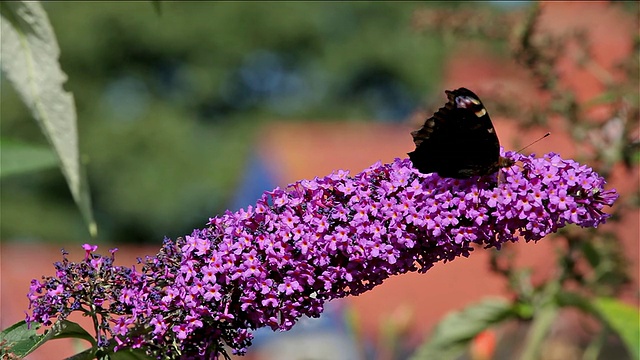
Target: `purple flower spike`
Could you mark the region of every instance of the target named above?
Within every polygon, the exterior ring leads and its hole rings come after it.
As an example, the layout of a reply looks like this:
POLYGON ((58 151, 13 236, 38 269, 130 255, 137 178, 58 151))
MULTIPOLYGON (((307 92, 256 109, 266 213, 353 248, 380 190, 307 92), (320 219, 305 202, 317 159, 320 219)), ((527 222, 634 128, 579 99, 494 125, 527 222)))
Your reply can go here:
MULTIPOLYGON (((507 241, 538 240, 568 224, 595 228, 609 217, 601 210, 617 199, 615 190, 604 191, 605 180, 590 168, 552 153, 540 158, 509 152, 505 156, 517 163, 495 175, 465 179, 440 178, 437 174, 420 174, 407 158, 383 165, 378 163, 352 177, 341 170, 323 178, 302 181, 264 193, 254 206, 210 219, 207 227, 175 241, 167 240, 158 256, 146 260, 141 276, 132 279, 115 303, 130 310, 118 324, 132 324, 129 335, 118 338, 119 347, 133 346, 142 342, 177 355, 198 358, 218 358, 226 345, 241 355, 251 343, 252 330, 266 326, 281 330, 289 330, 301 316, 319 317, 327 300, 365 293, 391 276, 412 271, 425 272, 440 260, 449 261, 459 256, 468 256, 473 249, 472 244, 498 248, 507 241), (147 334, 139 328, 150 329, 147 334)), ((36 284, 32 284, 33 293, 41 291, 36 284)))

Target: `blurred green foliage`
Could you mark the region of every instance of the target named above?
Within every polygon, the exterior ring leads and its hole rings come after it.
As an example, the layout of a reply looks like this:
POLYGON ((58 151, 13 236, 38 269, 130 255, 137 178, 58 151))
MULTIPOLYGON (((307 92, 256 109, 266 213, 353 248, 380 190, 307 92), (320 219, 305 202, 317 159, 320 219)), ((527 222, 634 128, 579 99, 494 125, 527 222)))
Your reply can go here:
MULTIPOLYGON (((321 3, 163 2, 159 14, 150 2, 45 2, 61 51, 61 66, 70 77, 66 87, 76 98, 81 154, 87 168, 101 242, 160 242, 162 238, 184 235, 227 208, 261 128, 273 120, 402 121, 438 82, 443 58, 442 46, 437 39, 411 30, 412 11, 423 3, 321 3)), ((2 179, 2 240, 41 240, 67 243, 88 241, 88 235, 58 169, 2 179)), ((44 144, 45 140, 9 84, 2 82, 2 137, 44 144)))

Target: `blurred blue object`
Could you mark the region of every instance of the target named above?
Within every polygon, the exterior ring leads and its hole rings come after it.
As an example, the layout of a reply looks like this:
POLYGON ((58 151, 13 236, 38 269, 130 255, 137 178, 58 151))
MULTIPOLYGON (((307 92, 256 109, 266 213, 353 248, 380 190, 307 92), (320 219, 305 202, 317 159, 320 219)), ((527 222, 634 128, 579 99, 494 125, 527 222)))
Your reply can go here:
POLYGON ((349 360, 361 358, 358 354, 357 346, 352 335, 345 326, 344 315, 340 301, 334 301, 325 305, 325 310, 320 317, 315 319, 307 318, 301 318, 292 329, 286 332, 275 332, 268 328, 259 329, 254 333, 255 337, 250 351, 258 359, 274 359, 285 360, 314 359, 349 360))
POLYGON ((103 102, 112 115, 112 118, 121 121, 135 121, 141 119, 146 113, 148 109, 150 101, 149 90, 143 80, 133 76, 122 76, 113 80, 107 84, 103 94, 103 102))
POLYGON ((275 177, 272 171, 263 160, 258 153, 254 150, 247 162, 246 169, 243 173, 240 184, 235 190, 235 194, 230 204, 229 209, 234 211, 251 205, 253 206, 263 193, 276 187, 276 182, 275 177))

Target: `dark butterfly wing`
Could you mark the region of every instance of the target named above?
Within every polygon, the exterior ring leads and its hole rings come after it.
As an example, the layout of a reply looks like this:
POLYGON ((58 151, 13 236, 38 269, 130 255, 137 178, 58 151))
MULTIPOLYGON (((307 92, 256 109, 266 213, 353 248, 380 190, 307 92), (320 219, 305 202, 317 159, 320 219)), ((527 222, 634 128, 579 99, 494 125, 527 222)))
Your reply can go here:
POLYGON ((445 91, 449 101, 431 117, 426 120, 422 128, 412 133, 416 149, 408 154, 415 168, 424 173, 437 172, 441 177, 462 178, 467 178, 478 175, 486 175, 495 173, 499 168, 511 165, 511 160, 499 156, 499 141, 487 111, 476 94, 465 88, 461 88, 451 91, 445 91))

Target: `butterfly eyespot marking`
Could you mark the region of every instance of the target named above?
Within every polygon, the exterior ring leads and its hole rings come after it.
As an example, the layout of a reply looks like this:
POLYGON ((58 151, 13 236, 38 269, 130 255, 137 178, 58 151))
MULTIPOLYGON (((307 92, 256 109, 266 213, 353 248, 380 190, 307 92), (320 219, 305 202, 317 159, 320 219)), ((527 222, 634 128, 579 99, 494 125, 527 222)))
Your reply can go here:
POLYGON ((477 105, 481 103, 477 100, 471 97, 465 96, 457 96, 455 99, 456 105, 457 107, 462 109, 466 109, 472 106, 473 105, 477 105))
MULTIPOLYGON (((484 107, 480 110, 475 112, 475 114, 477 117, 481 117, 487 114, 487 112, 485 108, 484 107)), ((489 130, 494 130, 492 129, 491 129, 489 130)))

